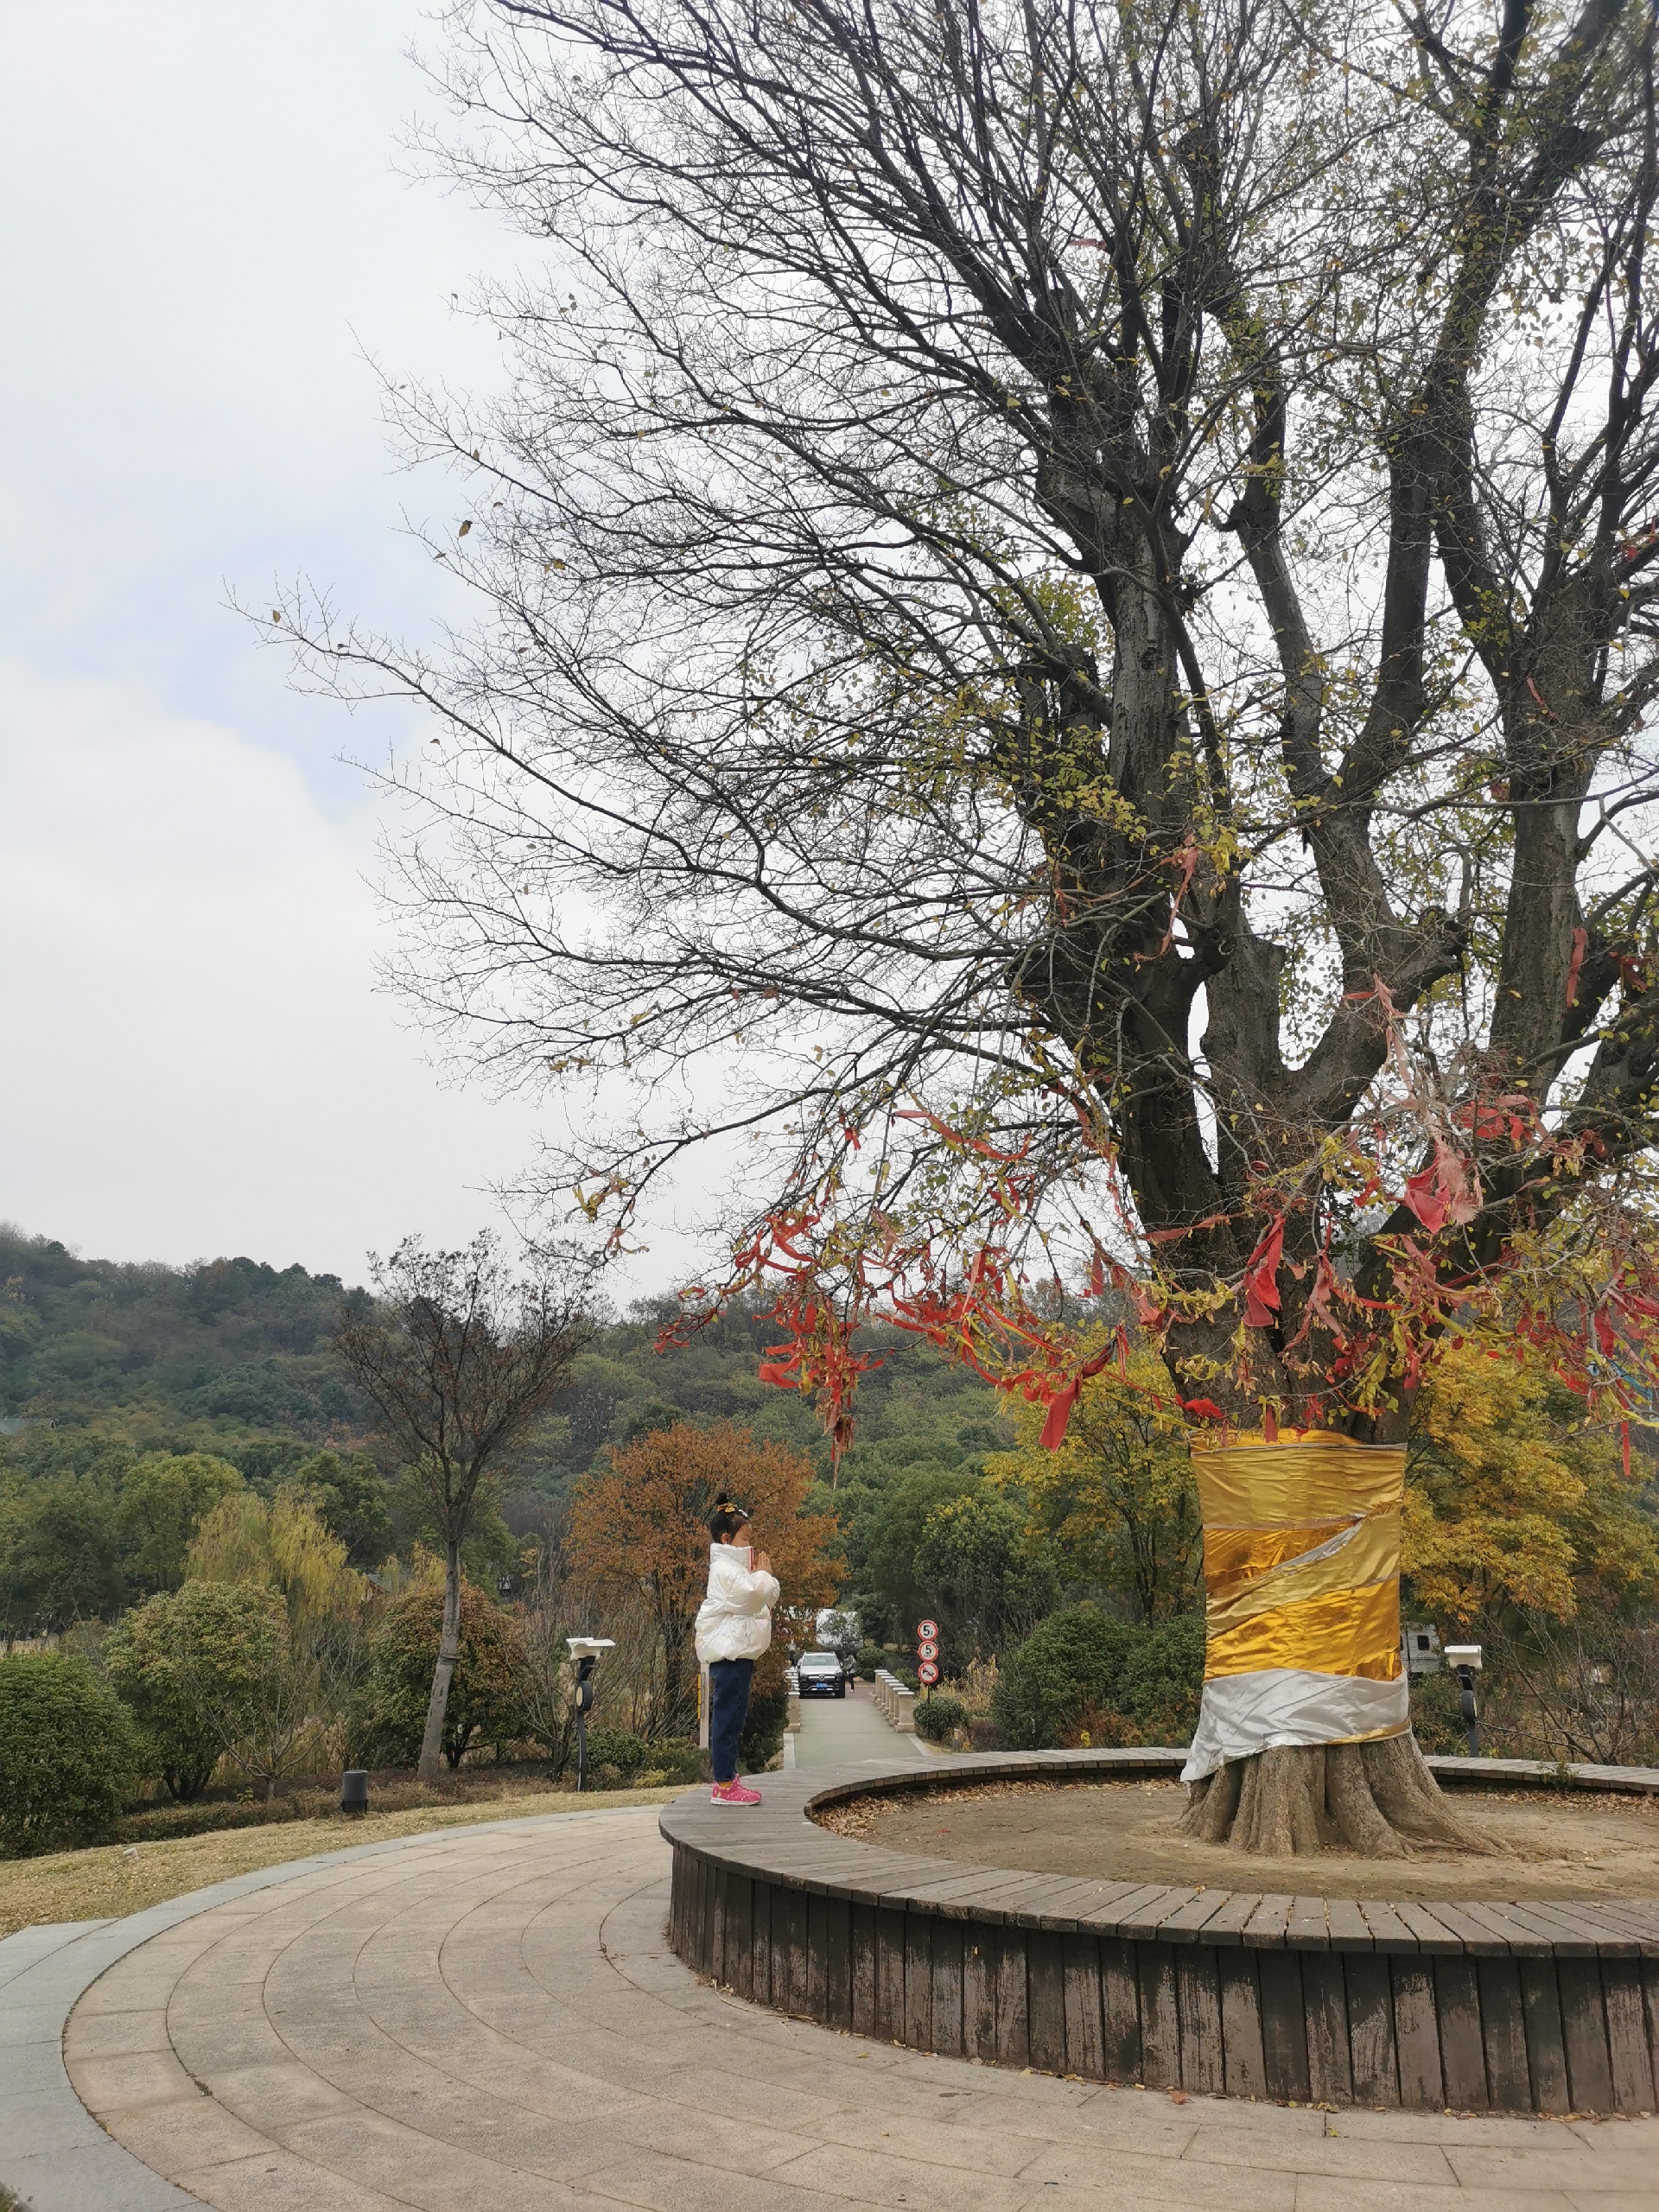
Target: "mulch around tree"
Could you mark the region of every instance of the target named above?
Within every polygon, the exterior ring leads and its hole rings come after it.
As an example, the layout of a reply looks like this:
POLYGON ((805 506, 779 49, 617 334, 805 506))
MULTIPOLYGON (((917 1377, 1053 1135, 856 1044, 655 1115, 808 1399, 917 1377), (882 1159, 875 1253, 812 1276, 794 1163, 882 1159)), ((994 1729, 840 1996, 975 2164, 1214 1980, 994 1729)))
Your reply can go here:
POLYGON ((1256 1857, 1192 1840, 1177 1832, 1187 1792, 1173 1781, 1140 1780, 1120 1783, 1005 1783, 854 1801, 826 1810, 823 1823, 836 1832, 894 1850, 1040 1873, 1357 1897, 1517 1900, 1659 1895, 1659 1802, 1619 1796, 1546 1790, 1446 1794, 1460 1819, 1497 1849, 1488 1853, 1427 1850, 1403 1860, 1361 1859, 1337 1849, 1297 1859, 1256 1857))

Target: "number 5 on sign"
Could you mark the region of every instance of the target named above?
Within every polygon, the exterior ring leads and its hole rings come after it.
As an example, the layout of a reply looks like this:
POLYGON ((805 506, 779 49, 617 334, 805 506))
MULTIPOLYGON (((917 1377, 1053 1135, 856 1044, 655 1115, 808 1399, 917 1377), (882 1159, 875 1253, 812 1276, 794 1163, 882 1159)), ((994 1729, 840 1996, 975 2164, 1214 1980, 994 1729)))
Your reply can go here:
POLYGON ((938 1623, 928 1618, 918 1624, 917 1634, 919 1640, 931 1640, 937 1639, 938 1633, 938 1623))
POLYGON ((925 1639, 918 1643, 917 1651, 918 1659, 923 1662, 931 1662, 938 1660, 939 1654, 938 1643, 925 1639))

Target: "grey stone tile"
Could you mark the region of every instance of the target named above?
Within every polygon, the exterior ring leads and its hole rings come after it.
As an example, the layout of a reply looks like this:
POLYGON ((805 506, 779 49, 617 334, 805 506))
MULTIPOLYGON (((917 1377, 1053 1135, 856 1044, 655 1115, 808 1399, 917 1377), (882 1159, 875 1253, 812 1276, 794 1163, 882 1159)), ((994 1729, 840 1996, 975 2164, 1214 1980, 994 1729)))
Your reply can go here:
POLYGON ((283 2052, 280 2056, 244 2066, 232 2063, 213 2069, 213 2094, 217 2103, 246 2125, 276 2140, 287 2128, 310 2120, 338 2116, 358 2110, 358 2101, 333 2085, 312 2069, 283 2052))
POLYGON ((877 2153, 892 2152, 932 2165, 1007 2177, 1018 2176, 1041 2155, 1044 2145, 1038 2136, 972 2125, 970 2120, 951 2120, 907 2109, 902 2101, 836 2113, 818 2125, 827 2143, 877 2153))
MULTIPOLYGON (((27 1996, 10 1997, 0 2008, 0 2050, 13 2051, 41 2043, 57 2046, 61 2036, 65 2013, 73 1999, 37 1998, 31 1991, 27 1996)), ((12 2060, 6 2061, 9 2070, 12 2060)))
POLYGON ((0 1988, 7 1986, 43 1960, 86 1936, 109 1925, 109 1920, 97 1919, 60 1923, 42 1923, 20 1929, 0 1941, 0 1988))
POLYGON ((460 2150, 434 2136, 418 2133, 365 2113, 351 2119, 312 2122, 292 2132, 286 2146, 297 2157, 359 2187, 380 2190, 401 2202, 442 2212, 490 2206, 513 2212, 548 2203, 550 2177, 460 2150))
POLYGON ((1654 2190, 1656 2203, 1659 2203, 1659 2175, 1651 2155, 1639 2151, 1626 2154, 1595 2152, 1568 2136, 1562 2136, 1554 2147, 1532 2146, 1518 2150, 1447 2148, 1446 2156, 1459 2183, 1469 2190, 1521 2186, 1560 2190, 1595 2188, 1654 2190))
POLYGON ((193 2199, 218 2208, 218 2212, 404 2212, 404 2201, 386 2196, 280 2152, 271 2151, 244 2160, 183 2173, 181 2183, 194 2192, 193 2199))
POLYGON ((4 2154, 0 2159, 0 2177, 33 2212, 193 2212, 204 2200, 150 2171, 105 2138, 95 2145, 33 2156, 4 2154))
POLYGON ((1030 2200, 1033 2168, 1029 2167, 1017 2178, 931 2162, 924 2156, 906 2156, 901 2126, 890 2149, 861 2150, 837 2144, 827 2144, 776 2170, 775 2179, 862 2203, 888 2207, 902 2203, 912 2212, 1015 2212, 1030 2200))
POLYGON ((199 2097, 200 2087, 181 2064, 169 2046, 160 2049, 152 2048, 110 2056, 77 2057, 73 2080, 77 2095, 94 2112, 100 2113, 199 2097))
POLYGON ((1301 2177, 1297 2183, 1296 2212, 1572 2212, 1567 2196, 1557 2190, 1519 2185, 1507 2190, 1446 2188, 1395 2182, 1380 2176, 1363 2182, 1321 2177, 1301 2177))
POLYGON ((584 2186, 597 2197, 649 2208, 649 2212, 840 2212, 841 2198, 794 2183, 775 2173, 756 2177, 697 2158, 677 2158, 649 2153, 638 2153, 586 2177, 584 2186))
POLYGON ((1569 2124, 1567 2132, 1592 2149, 1626 2152, 1640 2148, 1659 2156, 1659 2117, 1633 2117, 1626 2118, 1581 2120, 1569 2124))
POLYGON ((1326 2135, 1322 2138, 1289 2138, 1276 2143, 1262 2136, 1230 2138, 1224 2129, 1200 2130, 1184 2155, 1186 2164, 1209 2164, 1222 2167, 1246 2166, 1254 2171, 1274 2169, 1313 2175, 1361 2177, 1375 2175, 1384 2167, 1389 2180, 1451 2187, 1459 2181, 1444 2150, 1439 2145, 1394 2142, 1381 2154, 1376 2143, 1326 2135))
POLYGON ((77 2057, 94 2058, 165 2050, 171 2046, 166 2012, 158 2007, 150 2011, 90 2013, 76 2009, 64 2034, 64 2048, 71 2061, 77 2057))
POLYGON ((1436 2112, 1415 2113, 1345 2109, 1330 2117, 1330 2129, 1345 2139, 1383 2143, 1429 2141, 1451 2149, 1490 2148, 1501 2151, 1524 2152, 1560 2149, 1574 2132, 1560 2120, 1499 2116, 1473 2117, 1436 2112))
POLYGON ((0 2097, 0 2143, 8 2164, 14 2157, 30 2157, 107 2141, 107 2137, 91 2113, 60 2084, 30 2092, 16 2090, 9 2083, 0 2097))
POLYGON ((169 2175, 257 2155, 270 2147, 270 2140, 260 2129, 249 2126, 210 2096, 196 2094, 192 2099, 129 2108, 105 2116, 110 2132, 124 2147, 153 2171, 169 2175))
POLYGON ((1299 2177, 1292 2171, 1263 2168, 1232 2167, 1113 2145, 1096 2154, 1081 2153, 1069 2144, 1042 2157, 1025 2169, 1020 2179, 1028 2187, 1027 2205, 1046 2208, 1058 2197, 1063 2206, 1068 2196, 1082 2201, 1091 2193, 1128 2205, 1142 2197, 1156 2202, 1216 2206, 1223 2212, 1293 2212, 1299 2177))

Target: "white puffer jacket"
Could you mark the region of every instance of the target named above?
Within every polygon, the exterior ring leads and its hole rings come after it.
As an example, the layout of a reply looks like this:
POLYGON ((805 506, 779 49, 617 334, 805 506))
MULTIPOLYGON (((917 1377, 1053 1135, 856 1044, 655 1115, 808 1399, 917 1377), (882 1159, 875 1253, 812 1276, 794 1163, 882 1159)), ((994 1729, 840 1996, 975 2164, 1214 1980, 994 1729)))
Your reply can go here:
POLYGON ((767 1650, 771 1638, 771 1608, 779 1599, 781 1586, 772 1573, 751 1567, 751 1547, 711 1543, 709 1590, 696 1619, 696 1652, 700 1665, 721 1660, 757 1659, 767 1650))

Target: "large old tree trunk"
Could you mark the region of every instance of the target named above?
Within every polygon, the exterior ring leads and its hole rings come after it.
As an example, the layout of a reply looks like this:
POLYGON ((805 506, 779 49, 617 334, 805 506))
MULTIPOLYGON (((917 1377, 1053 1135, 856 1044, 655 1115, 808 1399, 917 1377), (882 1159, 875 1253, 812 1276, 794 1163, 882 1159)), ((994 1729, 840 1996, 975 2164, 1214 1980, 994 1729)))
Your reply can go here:
MULTIPOLYGON (((1409 1731, 1408 1686, 1399 1669, 1399 1589, 1406 1452, 1399 1438, 1355 1437, 1337 1429, 1268 1433, 1224 1430, 1217 1437, 1192 1440, 1192 1462, 1205 1524, 1207 1680, 1190 1764, 1200 1771, 1182 1826, 1195 1839, 1270 1858, 1301 1857, 1332 1848, 1375 1858, 1406 1858, 1417 1847, 1480 1849, 1480 1840, 1450 1811, 1409 1731)), ((1405 1409, 1395 1408, 1388 1425, 1404 1428, 1405 1409)))
POLYGON ((1452 1815, 1409 1732, 1371 1743, 1271 1748, 1259 1755, 1228 1763, 1211 1777, 1192 1785, 1181 1829, 1196 1839, 1266 1857, 1308 1856, 1327 1848, 1390 1859, 1409 1856, 1414 1845, 1480 1851, 1490 1847, 1452 1815))

